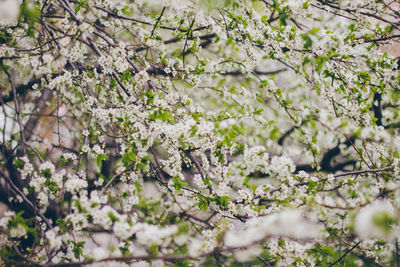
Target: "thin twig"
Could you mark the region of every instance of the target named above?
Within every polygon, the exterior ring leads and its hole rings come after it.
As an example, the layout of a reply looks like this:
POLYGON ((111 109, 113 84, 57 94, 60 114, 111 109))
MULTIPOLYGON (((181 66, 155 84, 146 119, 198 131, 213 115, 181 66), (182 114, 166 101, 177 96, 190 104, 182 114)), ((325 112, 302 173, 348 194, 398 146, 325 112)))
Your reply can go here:
POLYGON ((356 243, 353 247, 348 250, 337 260, 329 265, 329 267, 331 267, 342 261, 349 253, 359 246, 359 245, 362 241, 361 239, 360 241, 356 243))

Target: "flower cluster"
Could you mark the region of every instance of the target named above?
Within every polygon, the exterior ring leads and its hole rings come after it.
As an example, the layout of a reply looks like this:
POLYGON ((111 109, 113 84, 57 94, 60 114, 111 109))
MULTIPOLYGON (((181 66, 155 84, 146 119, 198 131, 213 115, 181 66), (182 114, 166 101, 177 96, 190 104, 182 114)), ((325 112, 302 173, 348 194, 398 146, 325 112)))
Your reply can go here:
POLYGON ((398 256, 397 240, 400 236, 400 137, 400 87, 398 31, 400 5, 392 1, 342 0, 334 1, 306 0, 248 0, 140 1, 0 0, 0 126, 0 200, 8 207, 0 219, 1 263, 5 265, 58 265, 126 266, 134 262, 159 266, 174 264, 181 266, 235 264, 288 266, 361 265, 389 266, 398 256))

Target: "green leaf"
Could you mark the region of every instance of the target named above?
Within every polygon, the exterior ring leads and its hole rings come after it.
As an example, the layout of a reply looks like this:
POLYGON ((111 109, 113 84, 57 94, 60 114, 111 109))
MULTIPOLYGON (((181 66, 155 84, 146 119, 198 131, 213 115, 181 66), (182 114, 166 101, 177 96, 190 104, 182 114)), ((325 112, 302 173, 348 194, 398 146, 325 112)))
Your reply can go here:
POLYGON ((199 198, 199 202, 195 204, 200 208, 200 210, 206 211, 208 209, 210 201, 206 198, 200 195, 198 196, 199 198))
POLYGON ((157 244, 152 244, 149 248, 149 250, 150 254, 154 256, 155 257, 157 257, 159 248, 157 244))
POLYGON ((98 156, 97 154, 96 161, 97 165, 100 166, 101 166, 102 162, 103 161, 108 159, 108 155, 106 154, 99 154, 98 156))
POLYGON ((307 49, 308 49, 312 47, 312 40, 308 34, 302 33, 304 34, 301 34, 302 39, 305 41, 304 47, 302 48, 307 49))
POLYGON ((314 28, 308 31, 308 33, 312 35, 316 35, 320 30, 320 28, 314 28))
POLYGON ((110 211, 110 212, 107 213, 108 217, 110 218, 113 223, 120 221, 119 220, 114 214, 114 213, 110 211))
POLYGON ((70 242, 72 242, 74 246, 72 250, 76 259, 80 259, 78 258, 83 255, 82 247, 83 248, 85 244, 85 241, 76 242, 72 241, 70 242))
POLYGON ((186 183, 181 180, 178 176, 174 176, 173 179, 173 184, 176 190, 181 191, 181 190, 185 185, 186 183))
POLYGON ((228 205, 229 197, 227 196, 217 196, 216 195, 215 200, 216 203, 224 208, 226 208, 228 205))
POLYGON ((132 151, 130 152, 128 152, 127 155, 130 160, 134 162, 136 161, 136 153, 132 151))
POLYGON ((286 20, 288 16, 286 12, 284 11, 280 13, 279 16, 280 23, 285 26, 287 25, 287 24, 286 20))
POLYGON ((15 167, 16 168, 18 169, 23 168, 24 165, 24 161, 21 160, 17 158, 14 158, 13 162, 15 167))

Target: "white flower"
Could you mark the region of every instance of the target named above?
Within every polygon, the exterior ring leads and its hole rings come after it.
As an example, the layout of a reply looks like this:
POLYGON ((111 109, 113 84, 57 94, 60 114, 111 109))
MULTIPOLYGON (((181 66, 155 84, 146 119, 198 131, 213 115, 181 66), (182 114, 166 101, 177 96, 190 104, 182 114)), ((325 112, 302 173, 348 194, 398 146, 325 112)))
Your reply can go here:
POLYGON ((119 221, 115 223, 113 229, 115 235, 123 240, 129 238, 134 232, 134 228, 126 222, 119 221))
POLYGON ((400 172, 400 160, 399 158, 395 158, 393 162, 394 168, 394 172, 396 176, 399 176, 400 172))
POLYGON ((195 257, 203 253, 204 252, 203 247, 203 242, 197 239, 191 239, 189 243, 189 245, 188 252, 190 256, 195 257))
POLYGON ((34 168, 32 164, 30 163, 29 159, 25 156, 21 158, 20 159, 25 162, 24 163, 23 169, 19 172, 21 172, 21 177, 22 179, 26 179, 28 175, 30 175, 34 172, 34 168))
POLYGON ((27 233, 25 228, 20 224, 18 224, 17 227, 11 228, 10 231, 10 236, 12 237, 19 238, 25 236, 27 233))
POLYGON ((234 254, 237 261, 242 262, 250 261, 251 260, 258 255, 263 251, 261 247, 257 246, 252 246, 246 249, 234 251, 236 252, 234 254))
POLYGON ((90 150, 90 146, 86 144, 82 146, 82 153, 88 153, 90 150))
POLYGON ((48 199, 48 195, 44 192, 43 191, 39 192, 39 193, 37 197, 39 200, 39 205, 43 207, 48 205, 49 203, 48 199))
POLYGON ((97 145, 94 145, 92 149, 94 153, 99 154, 103 154, 104 152, 104 151, 100 146, 96 144, 97 145))
POLYGON ((2 0, 4 1, 0 1, 0 27, 1 25, 8 26, 16 25, 19 14, 20 8, 20 1, 16 0, 2 0))
POLYGON ((106 228, 110 227, 113 223, 113 222, 120 221, 120 219, 121 221, 120 214, 111 207, 109 206, 105 206, 100 209, 94 209, 91 213, 91 214, 93 218, 93 223, 98 224, 106 228))
POLYGON ((248 221, 247 222, 244 230, 237 232, 227 232, 225 236, 225 245, 232 247, 240 247, 250 245, 263 239, 269 236, 281 236, 299 239, 314 239, 319 237, 322 229, 322 226, 306 219, 299 210, 291 209, 260 218, 255 218, 248 221))
POLYGON ((73 153, 64 153, 63 156, 65 160, 75 160, 77 159, 77 155, 76 155, 73 153))
POLYGON ((62 241, 60 237, 56 235, 55 231, 51 230, 50 230, 45 233, 46 237, 49 243, 51 248, 55 249, 59 249, 61 247, 62 241))
POLYGON ((134 228, 137 232, 136 231, 136 236, 139 242, 142 244, 150 245, 155 244, 161 244, 163 239, 175 234, 178 229, 176 225, 169 226, 165 227, 162 228, 156 225, 154 225, 143 223, 139 223, 135 225, 134 224, 134 228))
POLYGON ((108 250, 105 249, 101 247, 97 247, 92 250, 92 256, 95 260, 99 260, 105 258, 107 258, 109 254, 108 250))
POLYGON ((393 224, 397 219, 396 212, 393 206, 387 201, 375 201, 374 203, 370 204, 362 209, 357 215, 355 219, 355 231, 361 238, 366 239, 372 238, 383 239, 392 238, 393 232, 393 224))
POLYGON ((74 193, 79 191, 83 188, 87 187, 88 185, 86 180, 82 179, 75 175, 73 175, 69 177, 68 176, 67 180, 64 185, 65 190, 69 192, 74 193))
POLYGON ((0 220, 0 227, 7 228, 8 224, 12 218, 14 215, 15 217, 15 212, 11 211, 6 211, 3 215, 3 216, 0 220))
POLYGON ((45 162, 40 165, 40 171, 49 170, 51 175, 52 174, 55 172, 55 166, 50 162, 47 161, 45 162))

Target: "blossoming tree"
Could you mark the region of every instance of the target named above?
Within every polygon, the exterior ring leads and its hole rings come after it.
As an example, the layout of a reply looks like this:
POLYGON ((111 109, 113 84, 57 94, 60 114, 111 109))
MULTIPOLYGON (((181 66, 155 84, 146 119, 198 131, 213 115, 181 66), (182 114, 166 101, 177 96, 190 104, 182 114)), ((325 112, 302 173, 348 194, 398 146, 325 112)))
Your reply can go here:
POLYGON ((1 261, 5 266, 173 266, 237 266, 247 265, 310 266, 400 265, 398 239, 400 235, 400 112, 400 78, 396 47, 400 36, 400 7, 392 0, 170 0, 0 0, 0 149, 0 200, 7 206, 0 219, 1 261))

